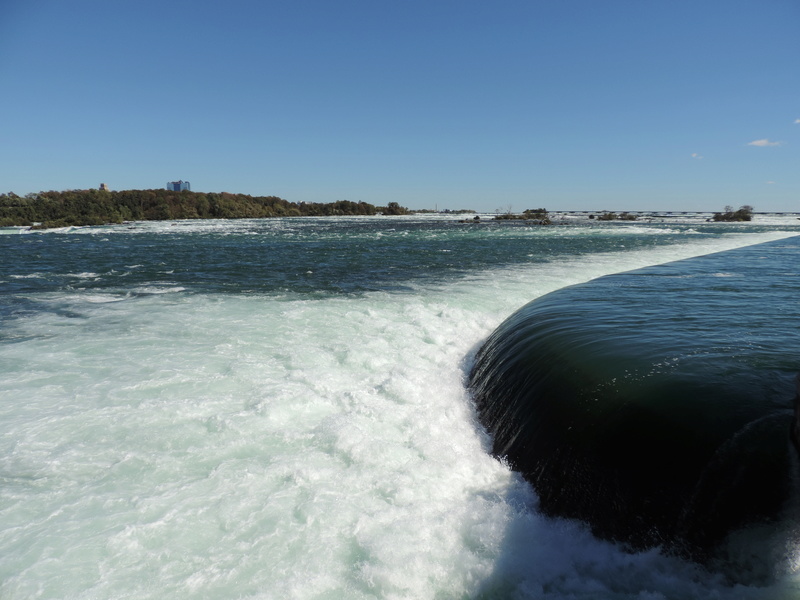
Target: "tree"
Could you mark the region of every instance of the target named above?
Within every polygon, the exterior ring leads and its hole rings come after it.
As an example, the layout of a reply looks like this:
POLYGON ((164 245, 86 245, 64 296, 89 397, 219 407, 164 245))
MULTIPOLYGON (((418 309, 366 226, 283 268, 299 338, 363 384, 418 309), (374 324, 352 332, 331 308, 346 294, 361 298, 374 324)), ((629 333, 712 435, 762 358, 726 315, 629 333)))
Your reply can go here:
POLYGON ((401 215, 408 214, 408 210, 406 208, 402 207, 396 202, 389 202, 386 208, 385 207, 382 211, 384 215, 401 215))
POLYGON ((753 206, 749 205, 744 205, 734 212, 732 206, 725 206, 725 213, 716 213, 712 216, 713 221, 722 222, 733 222, 752 221, 753 206))

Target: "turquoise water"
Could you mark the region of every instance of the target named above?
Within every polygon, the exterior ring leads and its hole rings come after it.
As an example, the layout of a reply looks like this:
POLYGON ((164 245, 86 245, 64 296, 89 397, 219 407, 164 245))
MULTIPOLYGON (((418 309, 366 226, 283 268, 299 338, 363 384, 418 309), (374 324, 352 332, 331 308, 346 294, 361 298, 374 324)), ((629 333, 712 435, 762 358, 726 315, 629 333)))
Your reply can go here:
POLYGON ((537 512, 535 493, 514 473, 489 455, 491 445, 478 423, 464 382, 475 349, 503 319, 534 297, 599 276, 800 234, 796 218, 738 226, 689 221, 597 225, 586 220, 553 227, 466 225, 439 217, 154 222, 0 236, 0 598, 635 598, 684 597, 761 598, 796 593, 797 577, 790 569, 768 588, 734 587, 690 564, 652 551, 632 555, 593 537, 581 523, 546 518, 537 512))

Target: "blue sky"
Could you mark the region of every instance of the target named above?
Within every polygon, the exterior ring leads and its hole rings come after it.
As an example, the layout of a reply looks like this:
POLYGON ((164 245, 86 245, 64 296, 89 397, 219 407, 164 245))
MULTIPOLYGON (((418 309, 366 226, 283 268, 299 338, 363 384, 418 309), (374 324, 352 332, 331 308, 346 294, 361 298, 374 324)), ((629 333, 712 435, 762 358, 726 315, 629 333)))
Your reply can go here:
POLYGON ((174 1, 168 0, 0 0, 0 191, 18 193, 96 187, 103 181, 113 189, 155 188, 177 179, 189 180, 194 191, 223 191, 280 196, 292 201, 363 200, 380 206, 393 201, 412 208, 526 209, 543 206, 551 210, 718 210, 727 205, 752 204, 757 210, 800 211, 800 7, 798 0, 505 0, 489 1, 281 0, 174 1))

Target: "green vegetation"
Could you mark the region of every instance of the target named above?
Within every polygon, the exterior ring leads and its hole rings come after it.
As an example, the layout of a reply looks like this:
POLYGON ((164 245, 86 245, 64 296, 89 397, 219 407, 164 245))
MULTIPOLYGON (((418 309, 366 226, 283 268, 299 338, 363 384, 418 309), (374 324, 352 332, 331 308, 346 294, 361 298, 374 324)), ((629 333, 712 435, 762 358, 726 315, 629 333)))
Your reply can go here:
POLYGON ((378 209, 382 214, 387 215, 403 215, 410 214, 410 211, 406 208, 401 206, 396 202, 390 202, 387 207, 382 207, 378 209))
POLYGON ((29 226, 39 222, 38 228, 105 224, 141 220, 264 218, 295 216, 372 215, 381 212, 388 215, 407 214, 407 209, 394 202, 382 209, 367 203, 342 200, 330 203, 293 203, 275 196, 257 197, 241 194, 222 193, 178 192, 162 189, 117 191, 88 190, 50 191, 20 197, 12 192, 0 195, 0 226, 29 226))
POLYGON ((504 214, 495 215, 494 220, 517 220, 534 221, 542 225, 547 225, 551 224, 547 209, 543 208, 539 208, 535 209, 527 209, 521 214, 513 214, 510 211, 504 214))
POLYGON ((432 209, 418 209, 410 212, 414 214, 473 214, 477 211, 473 209, 444 209, 440 211, 432 209))
MULTIPOLYGON (((606 212, 596 218, 601 221, 621 220, 625 220, 632 221, 637 220, 636 215, 631 214, 627 212, 623 212, 619 214, 612 212, 606 212)), ((594 215, 590 215, 590 218, 594 218, 594 215)))
POLYGON ((751 221, 752 219, 753 207, 749 205, 745 205, 734 211, 731 206, 726 206, 723 213, 716 213, 712 216, 713 221, 729 222, 742 221, 751 221))

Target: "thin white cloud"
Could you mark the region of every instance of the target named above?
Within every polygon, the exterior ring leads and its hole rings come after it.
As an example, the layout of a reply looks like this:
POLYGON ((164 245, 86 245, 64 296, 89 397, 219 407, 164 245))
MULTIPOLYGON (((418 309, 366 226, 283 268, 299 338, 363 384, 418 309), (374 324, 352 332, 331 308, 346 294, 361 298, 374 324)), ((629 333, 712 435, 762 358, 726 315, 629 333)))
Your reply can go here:
POLYGON ((777 182, 773 181, 767 181, 766 184, 769 185, 773 185, 777 182))
POLYGON ((796 124, 800 124, 800 118, 796 119, 795 119, 794 123, 796 124))
POLYGON ((750 142, 746 145, 749 145, 759 147, 778 146, 784 143, 780 141, 771 141, 765 138, 750 142))
POLYGON ((691 157, 695 159, 700 160, 704 158, 703 156, 698 154, 699 153, 693 153, 692 152, 691 157))

